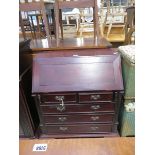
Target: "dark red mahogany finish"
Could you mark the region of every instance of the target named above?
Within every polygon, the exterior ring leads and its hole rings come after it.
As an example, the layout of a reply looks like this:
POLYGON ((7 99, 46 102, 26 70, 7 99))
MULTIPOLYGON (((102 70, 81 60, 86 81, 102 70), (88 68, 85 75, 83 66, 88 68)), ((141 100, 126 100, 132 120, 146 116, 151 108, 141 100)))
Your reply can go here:
POLYGON ((101 137, 108 136, 117 135, 118 115, 121 99, 123 92, 123 84, 121 70, 121 60, 119 55, 89 56, 58 57, 53 57, 49 55, 39 54, 35 54, 33 62, 33 68, 32 93, 35 99, 41 123, 40 126, 41 132, 48 137, 69 137, 101 137))

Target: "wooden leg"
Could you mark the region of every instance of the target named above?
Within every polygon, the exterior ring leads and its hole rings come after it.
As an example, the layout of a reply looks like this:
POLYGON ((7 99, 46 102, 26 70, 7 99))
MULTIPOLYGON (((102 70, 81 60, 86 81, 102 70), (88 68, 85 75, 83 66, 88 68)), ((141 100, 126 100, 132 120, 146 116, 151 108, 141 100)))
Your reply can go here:
POLYGON ((20 24, 22 32, 22 34, 25 41, 26 39, 26 35, 24 27, 24 24, 22 18, 21 11, 19 11, 19 16, 20 24))
POLYGON ((78 32, 79 26, 79 17, 76 17, 76 29, 78 32))
POLYGON ((47 38, 50 39, 50 34, 49 29, 48 20, 46 14, 46 12, 44 4, 42 4, 42 10, 43 20, 45 28, 47 38))
POLYGON ((51 15, 53 28, 54 34, 56 39, 56 25, 55 18, 54 9, 51 10, 51 15))
MULTIPOLYGON (((33 30, 31 24, 30 25, 31 37, 34 38, 33 34, 33 30)), ((29 18, 28 17, 28 19, 29 19, 29 18)))
POLYGON ((57 0, 55 3, 55 8, 54 6, 55 10, 54 9, 55 17, 55 24, 56 30, 55 28, 56 32, 56 43, 58 47, 59 43, 59 14, 57 0))
POLYGON ((80 20, 81 20, 79 16, 77 23, 78 27, 77 25, 77 36, 79 34, 80 30, 80 20))
POLYGON ((107 16, 109 15, 106 14, 103 25, 103 34, 104 36, 105 26, 106 28, 107 16))
POLYGON ((41 38, 41 32, 40 28, 39 19, 38 15, 36 15, 37 24, 37 28, 39 33, 40 40, 41 38))
POLYGON ((99 38, 99 26, 98 13, 98 9, 96 4, 94 8, 94 12, 95 16, 94 14, 95 22, 94 20, 95 26, 94 28, 95 32, 95 37, 99 38))
POLYGON ((46 15, 47 19, 48 27, 50 36, 51 36, 50 25, 49 18, 50 20, 50 14, 48 14, 46 15))
POLYGON ((35 28, 32 17, 31 15, 30 17, 33 29, 34 35, 35 40, 36 39, 36 35, 35 28))
POLYGON ((62 16, 62 10, 60 8, 59 13, 59 20, 61 32, 61 36, 63 40, 63 29, 62 16))
POLYGON ((94 29, 94 40, 96 37, 96 18, 95 11, 96 11, 94 6, 93 11, 93 17, 94 29))
MULTIPOLYGON (((44 24, 42 16, 41 17, 41 23, 42 21, 41 27, 41 31, 45 32, 44 31, 44 24)), ((44 35, 44 32, 42 36, 45 37, 46 37, 46 31, 44 35)))
POLYGON ((107 36, 108 38, 111 31, 112 26, 114 19, 114 18, 113 16, 109 24, 107 34, 107 36))
POLYGON ((84 30, 84 26, 85 25, 81 24, 80 29, 80 38, 81 38, 84 30))

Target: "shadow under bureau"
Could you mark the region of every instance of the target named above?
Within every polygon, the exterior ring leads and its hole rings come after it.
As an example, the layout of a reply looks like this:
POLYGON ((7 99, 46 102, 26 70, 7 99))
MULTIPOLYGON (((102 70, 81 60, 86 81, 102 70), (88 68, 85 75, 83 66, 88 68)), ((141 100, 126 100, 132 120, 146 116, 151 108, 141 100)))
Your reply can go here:
POLYGON ((123 85, 121 69, 121 61, 119 53, 115 55, 93 56, 84 56, 62 57, 50 57, 50 55, 46 56, 46 54, 36 54, 33 60, 33 70, 32 91, 32 95, 34 96, 38 112, 40 119, 40 131, 42 137, 52 137, 56 138, 71 137, 97 137, 114 136, 118 136, 117 128, 118 124, 118 119, 119 109, 123 92, 123 85))

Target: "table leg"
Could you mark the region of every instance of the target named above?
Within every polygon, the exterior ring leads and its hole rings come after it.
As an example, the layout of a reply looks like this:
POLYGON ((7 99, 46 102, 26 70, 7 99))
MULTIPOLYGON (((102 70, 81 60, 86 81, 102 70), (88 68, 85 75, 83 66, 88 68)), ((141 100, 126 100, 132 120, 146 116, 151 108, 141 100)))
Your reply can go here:
POLYGON ((40 40, 41 38, 41 33, 39 21, 39 17, 40 16, 36 15, 37 24, 37 28, 39 33, 40 40))
POLYGON ((43 19, 45 27, 46 35, 48 39, 50 39, 50 35, 48 22, 47 19, 46 12, 44 4, 42 4, 42 9, 43 19))
POLYGON ((30 17, 32 24, 34 34, 34 38, 37 39, 36 37, 35 28, 33 21, 33 19, 31 15, 30 17))
POLYGON ((26 39, 26 35, 24 27, 24 24, 22 18, 21 11, 19 11, 20 26, 21 26, 22 33, 24 40, 26 39))
POLYGON ((63 40, 63 28, 62 15, 62 10, 60 8, 59 12, 60 10, 59 16, 59 20, 61 31, 61 37, 63 40))

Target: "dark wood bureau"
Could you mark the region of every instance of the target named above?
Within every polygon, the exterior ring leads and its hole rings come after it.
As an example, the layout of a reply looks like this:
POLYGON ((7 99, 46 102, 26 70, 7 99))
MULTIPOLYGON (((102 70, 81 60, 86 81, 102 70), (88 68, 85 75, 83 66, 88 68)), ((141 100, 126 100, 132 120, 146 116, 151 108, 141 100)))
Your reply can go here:
POLYGON ((92 137, 117 136, 117 130, 119 109, 121 100, 123 93, 123 86, 121 70, 121 60, 119 54, 113 55, 96 56, 56 57, 52 57, 42 54, 36 54, 33 60, 33 71, 32 90, 32 94, 35 99, 40 119, 40 127, 42 135, 48 137, 92 137))

